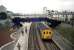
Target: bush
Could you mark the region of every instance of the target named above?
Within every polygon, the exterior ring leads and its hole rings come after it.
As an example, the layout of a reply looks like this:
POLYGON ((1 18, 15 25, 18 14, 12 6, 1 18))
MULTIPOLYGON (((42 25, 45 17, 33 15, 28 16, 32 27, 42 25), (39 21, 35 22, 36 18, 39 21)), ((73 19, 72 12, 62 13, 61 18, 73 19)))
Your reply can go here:
POLYGON ((7 14, 5 12, 1 12, 0 15, 0 20, 4 20, 7 19, 7 14))
POLYGON ((1 23, 0 24, 0 29, 10 28, 10 21, 8 19, 3 23, 5 24, 1 23))

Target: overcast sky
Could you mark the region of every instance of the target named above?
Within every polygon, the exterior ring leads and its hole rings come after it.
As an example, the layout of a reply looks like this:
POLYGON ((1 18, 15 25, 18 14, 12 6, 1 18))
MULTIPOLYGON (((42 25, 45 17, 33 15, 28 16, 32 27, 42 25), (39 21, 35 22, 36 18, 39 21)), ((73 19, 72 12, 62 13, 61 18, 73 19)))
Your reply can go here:
POLYGON ((47 9, 56 10, 69 10, 74 11, 74 0, 0 0, 0 5, 4 5, 7 9, 13 11, 13 12, 26 13, 41 13, 43 9, 43 7, 47 7, 47 9))

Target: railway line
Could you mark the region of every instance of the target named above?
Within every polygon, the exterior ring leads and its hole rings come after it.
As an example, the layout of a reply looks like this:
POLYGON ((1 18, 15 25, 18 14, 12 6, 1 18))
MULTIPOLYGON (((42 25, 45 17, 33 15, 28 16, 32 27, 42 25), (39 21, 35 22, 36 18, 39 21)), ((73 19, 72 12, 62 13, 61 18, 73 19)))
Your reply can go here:
POLYGON ((28 41, 29 39, 28 46, 28 50, 60 50, 60 49, 52 40, 50 41, 44 41, 41 39, 39 29, 37 27, 41 25, 42 25, 44 24, 36 23, 32 23, 30 30, 29 37, 28 41))
POLYGON ((48 50, 60 50, 60 48, 58 48, 58 46, 52 41, 48 42, 43 42, 45 46, 47 49, 48 50))
POLYGON ((36 36, 35 35, 36 31, 34 27, 35 27, 32 23, 32 27, 30 29, 29 37, 28 41, 29 39, 28 46, 28 50, 39 50, 38 41, 36 36))
MULTIPOLYGON (((55 44, 53 40, 44 40, 42 41, 46 49, 46 50, 60 50, 60 48, 55 44)), ((37 24, 37 26, 45 26, 42 23, 37 24)), ((40 31, 38 31, 39 33, 40 31)), ((39 30, 39 29, 38 29, 39 30)))

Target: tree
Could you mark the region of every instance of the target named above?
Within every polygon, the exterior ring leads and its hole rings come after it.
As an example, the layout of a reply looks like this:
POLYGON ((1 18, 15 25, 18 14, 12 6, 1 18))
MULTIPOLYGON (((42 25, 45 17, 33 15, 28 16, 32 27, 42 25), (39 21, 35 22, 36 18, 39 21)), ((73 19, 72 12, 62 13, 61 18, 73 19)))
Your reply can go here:
POLYGON ((0 19, 5 20, 3 19, 7 19, 7 14, 5 12, 1 12, 0 15, 0 19))
POLYGON ((73 26, 74 24, 74 15, 72 15, 72 18, 70 20, 71 25, 73 26))

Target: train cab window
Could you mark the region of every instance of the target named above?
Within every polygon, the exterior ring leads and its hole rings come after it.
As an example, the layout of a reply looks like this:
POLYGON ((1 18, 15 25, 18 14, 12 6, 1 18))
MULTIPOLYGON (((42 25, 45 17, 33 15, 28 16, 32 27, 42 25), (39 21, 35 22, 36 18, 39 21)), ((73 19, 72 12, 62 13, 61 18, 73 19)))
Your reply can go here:
POLYGON ((45 35, 45 32, 44 33, 45 35))
POLYGON ((51 34, 51 32, 48 33, 51 34))
POLYGON ((45 33, 48 34, 48 31, 45 33))

